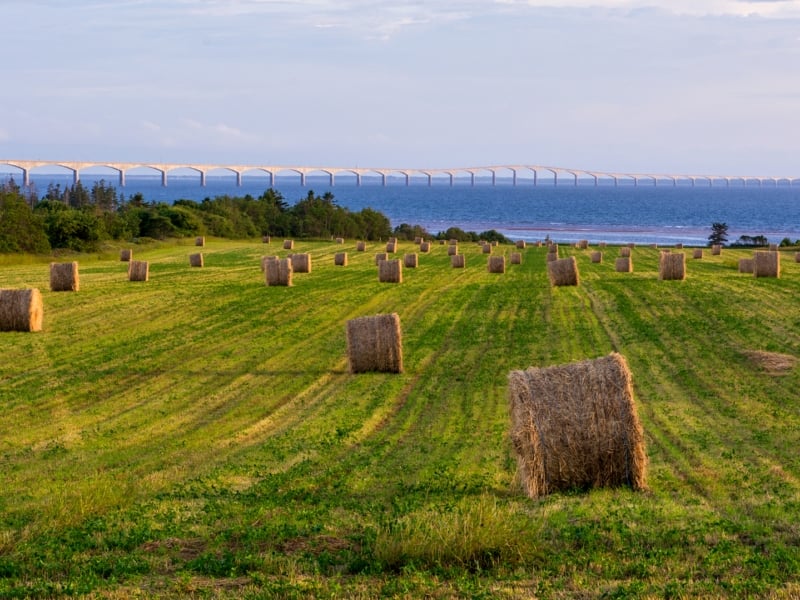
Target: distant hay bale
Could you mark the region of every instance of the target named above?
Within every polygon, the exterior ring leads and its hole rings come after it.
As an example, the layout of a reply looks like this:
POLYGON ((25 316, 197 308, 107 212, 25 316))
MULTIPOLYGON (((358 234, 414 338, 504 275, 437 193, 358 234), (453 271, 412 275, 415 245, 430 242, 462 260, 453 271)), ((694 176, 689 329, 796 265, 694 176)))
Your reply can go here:
POLYGON ((553 242, 549 243, 547 247, 548 253, 554 254, 558 257, 559 248, 557 243, 551 243, 553 242))
POLYGON ((265 269, 265 282, 267 286, 285 286, 290 287, 294 284, 292 282, 293 274, 292 262, 290 258, 281 259, 277 257, 267 257, 264 263, 265 269))
POLYGON ((656 249, 658 248, 658 244, 657 243, 653 243, 649 245, 651 249, 656 249))
POLYGON ((795 255, 795 262, 800 262, 800 252, 796 252, 795 255))
POLYGON ((684 280, 686 276, 685 257, 685 253, 667 253, 661 252, 659 259, 659 279, 664 280, 684 280))
POLYGON ((677 249, 683 249, 684 246, 683 243, 676 243, 674 247, 677 249))
POLYGON ((549 252, 546 255, 546 262, 550 263, 551 262, 558 260, 558 254, 549 252))
POLYGON ((628 247, 632 249, 635 248, 636 244, 634 243, 628 243, 627 246, 628 247))
POLYGON ((261 272, 265 272, 266 268, 266 263, 271 260, 279 260, 279 256, 263 256, 261 259, 261 272))
POLYGON ((383 261, 384 261, 388 259, 388 253, 383 252, 385 253, 376 253, 375 258, 375 265, 378 266, 382 260, 383 261))
POLYGON ((386 247, 386 252, 389 253, 393 253, 397 252, 397 248, 398 244, 396 240, 395 241, 391 241, 387 242, 386 247))
POLYGON ((632 375, 623 356, 613 353, 605 357, 552 367, 510 371, 508 378, 509 409, 511 424, 511 440, 516 455, 519 479, 528 496, 535 499, 554 492, 601 487, 629 486, 635 490, 647 490, 647 458, 643 432, 633 397, 632 375))
POLYGON ((552 286, 575 286, 579 285, 579 275, 576 258, 573 256, 566 258, 553 260, 548 263, 548 275, 552 286))
POLYGON ((622 257, 630 257, 631 255, 631 248, 630 248, 626 246, 622 246, 624 247, 620 247, 620 251, 619 256, 622 257))
POLYGON ((27 288, 25 289, 0 289, 0 331, 33 332, 41 331, 43 318, 43 304, 40 291, 36 288, 27 288))
POLYGON ((344 244, 345 241, 344 238, 340 237, 338 237, 334 239, 337 244, 344 244))
POLYGON ((711 247, 712 251, 712 255, 717 256, 715 255, 720 255, 721 253, 722 246, 719 244, 713 244, 711 247))
POLYGON ((389 237, 387 241, 389 243, 397 244, 398 242, 398 238, 396 237, 389 237))
POLYGON ((525 249, 526 247, 526 241, 524 240, 517 240, 516 243, 516 248, 519 249, 525 249))
POLYGON ((769 251, 777 252, 779 249, 778 244, 774 243, 770 243, 769 246, 769 251))
POLYGON ((607 247, 607 242, 603 241, 601 241, 600 243, 599 241, 598 247, 603 249, 607 247))
POLYGON ((205 246, 205 237, 201 236, 197 236, 195 240, 195 246, 201 247, 205 246))
POLYGON ((404 267, 409 268, 418 268, 418 255, 415 253, 408 253, 404 255, 404 267))
POLYGON ((693 251, 693 258, 696 259, 702 259, 703 257, 703 249, 701 248, 695 248, 693 251))
POLYGON ((424 240, 421 244, 420 242, 419 249, 420 253, 429 253, 431 248, 431 246, 430 242, 425 242, 424 240))
POLYGON ((283 249, 288 250, 292 250, 294 247, 294 241, 292 240, 284 240, 283 245, 283 249))
POLYGON ((440 240, 439 243, 441 245, 445 245, 446 243, 446 241, 444 240, 440 240))
POLYGON ((741 258, 738 263, 738 271, 741 273, 754 273, 754 258, 741 258))
POLYGON ((347 321, 346 326, 347 352, 351 373, 377 372, 402 373, 403 369, 402 344, 402 336, 399 316, 395 313, 361 317, 347 321))
POLYGON ((133 257, 133 253, 132 249, 123 249, 121 250, 120 251, 120 261, 123 262, 129 262, 131 261, 133 257))
POLYGON ((423 243, 424 239, 421 237, 418 236, 414 238, 414 243, 415 245, 419 245, 423 243))
POLYGON ((129 281, 141 281, 145 282, 149 281, 149 261, 144 261, 133 260, 129 262, 128 277, 129 281))
POLYGON ((67 263, 50 263, 50 291, 79 291, 79 274, 77 261, 67 263))
POLYGON ((753 255, 753 273, 755 277, 765 277, 780 278, 780 254, 776 251, 755 251, 753 255))
POLYGON ((504 256, 489 256, 487 263, 487 269, 489 273, 496 273, 500 274, 505 273, 506 269, 506 262, 504 256))
POLYGON ((633 272, 633 265, 632 258, 629 256, 625 257, 620 257, 615 260, 615 268, 616 272, 620 272, 627 273, 633 272))
POLYGON ((449 245, 447 250, 448 256, 453 256, 458 254, 458 246, 456 245, 451 245, 453 244, 449 245))
POLYGON ((489 244, 483 244, 482 247, 482 252, 485 254, 491 254, 492 250, 492 246, 489 244))
POLYGON ((189 263, 191 267, 204 267, 204 257, 202 253, 194 253, 189 255, 189 263))
POLYGON ((308 253, 297 253, 290 256, 293 273, 312 273, 312 264, 311 255, 308 253))
POLYGON ((600 251, 593 251, 590 256, 591 262, 594 263, 602 263, 603 253, 600 251))
POLYGON ((542 247, 542 243, 540 240, 535 242, 535 246, 538 248, 540 248, 542 247))
POLYGON ((458 240, 456 239, 449 239, 448 244, 449 245, 456 245, 458 244, 458 240))
POLYGON ((510 255, 510 263, 513 264, 521 264, 522 260, 522 254, 518 252, 512 252, 510 255))
POLYGON ((358 241, 356 245, 356 249, 358 252, 362 252, 366 251, 366 242, 362 241, 358 241))
POLYGON ((587 240, 580 240, 578 243, 578 247, 581 249, 588 249, 589 241, 587 240))
POLYGON ((345 252, 335 253, 334 262, 335 266, 348 266, 348 254, 345 252))
POLYGON ((398 259, 391 260, 381 260, 378 265, 379 275, 379 282, 386 283, 402 283, 402 262, 398 259))
POLYGON ((461 254, 451 255, 451 268, 465 268, 465 255, 461 254))
POLYGON ((271 243, 271 236, 267 235, 263 235, 265 236, 262 236, 262 243, 269 244, 271 243))

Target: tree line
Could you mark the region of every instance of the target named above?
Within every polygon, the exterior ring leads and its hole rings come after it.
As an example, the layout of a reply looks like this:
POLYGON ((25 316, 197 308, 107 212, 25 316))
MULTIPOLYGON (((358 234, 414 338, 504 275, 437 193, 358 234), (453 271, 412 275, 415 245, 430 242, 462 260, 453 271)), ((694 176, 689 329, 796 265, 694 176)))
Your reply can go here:
POLYGON ((451 228, 434 236, 418 225, 401 224, 392 229, 390 219, 369 207, 355 212, 338 205, 330 191, 320 196, 311 191, 293 205, 289 205, 279 191, 270 188, 258 197, 247 195, 241 197, 225 195, 199 201, 180 199, 171 204, 147 202, 140 192, 127 198, 102 179, 88 188, 79 181, 70 186, 51 185, 40 199, 30 190, 24 190, 11 179, 0 186, 0 253, 46 253, 56 249, 91 251, 107 240, 139 240, 190 237, 204 235, 235 239, 244 239, 265 236, 322 239, 337 237, 375 241, 393 236, 409 240, 417 237, 508 242, 505 237, 493 230, 479 234, 451 228))

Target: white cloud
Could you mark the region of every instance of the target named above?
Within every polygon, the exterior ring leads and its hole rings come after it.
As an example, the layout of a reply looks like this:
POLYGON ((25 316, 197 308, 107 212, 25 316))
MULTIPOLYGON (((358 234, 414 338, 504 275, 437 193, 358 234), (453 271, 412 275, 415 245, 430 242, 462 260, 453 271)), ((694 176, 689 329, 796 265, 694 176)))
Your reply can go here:
POLYGON ((590 8, 631 10, 650 9, 658 9, 667 13, 697 16, 750 16, 773 17, 800 17, 800 2, 795 0, 631 0, 495 0, 495 4, 507 6, 523 6, 537 8, 590 8))

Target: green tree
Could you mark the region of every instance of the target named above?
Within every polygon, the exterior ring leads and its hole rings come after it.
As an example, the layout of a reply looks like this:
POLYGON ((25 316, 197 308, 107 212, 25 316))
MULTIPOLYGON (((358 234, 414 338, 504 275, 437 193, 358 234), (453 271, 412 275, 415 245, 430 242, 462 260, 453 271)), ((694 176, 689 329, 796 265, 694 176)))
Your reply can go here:
POLYGON ((45 234, 41 217, 34 213, 19 191, 7 186, 0 186, 0 252, 9 253, 27 252, 32 253, 45 253, 50 251, 50 245, 45 234))
POLYGON ((711 226, 711 233, 708 238, 709 242, 709 245, 724 245, 728 240, 728 224, 721 222, 713 222, 711 226))

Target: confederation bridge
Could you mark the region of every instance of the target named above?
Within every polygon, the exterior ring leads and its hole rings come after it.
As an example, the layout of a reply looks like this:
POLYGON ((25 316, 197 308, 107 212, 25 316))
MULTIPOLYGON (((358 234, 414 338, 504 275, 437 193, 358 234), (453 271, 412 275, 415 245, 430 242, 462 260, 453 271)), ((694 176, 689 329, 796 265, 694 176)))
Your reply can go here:
POLYGON ((208 174, 222 175, 226 172, 235 175, 238 187, 242 185, 242 179, 245 174, 269 176, 269 186, 274 186, 277 175, 298 177, 303 187, 309 175, 327 177, 330 185, 334 187, 337 176, 355 177, 356 185, 360 186, 364 177, 380 178, 384 187, 391 178, 398 178, 407 185, 415 178, 427 179, 427 184, 432 185, 434 181, 443 181, 452 186, 459 180, 475 186, 476 177, 484 181, 491 179, 491 185, 496 185, 499 177, 517 186, 518 181, 538 185, 542 174, 548 185, 585 185, 612 184, 616 186, 622 183, 637 186, 641 183, 649 185, 717 185, 792 186, 800 177, 680 174, 661 174, 594 171, 541 165, 510 165, 433 169, 337 167, 317 166, 240 165, 157 163, 46 161, 34 160, 0 160, 0 166, 5 165, 21 170, 23 186, 30 185, 31 172, 36 169, 45 170, 55 168, 71 172, 75 184, 80 180, 81 172, 91 169, 93 175, 97 169, 116 171, 120 186, 125 186, 126 174, 133 170, 138 174, 153 172, 160 174, 162 186, 167 186, 169 174, 193 172, 199 176, 201 186, 205 186, 208 174))

